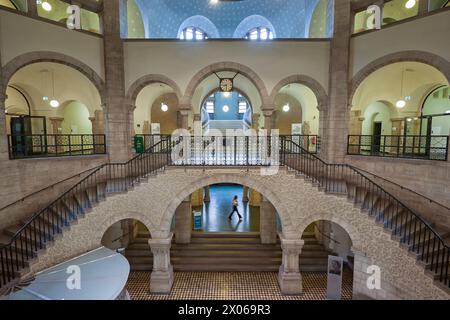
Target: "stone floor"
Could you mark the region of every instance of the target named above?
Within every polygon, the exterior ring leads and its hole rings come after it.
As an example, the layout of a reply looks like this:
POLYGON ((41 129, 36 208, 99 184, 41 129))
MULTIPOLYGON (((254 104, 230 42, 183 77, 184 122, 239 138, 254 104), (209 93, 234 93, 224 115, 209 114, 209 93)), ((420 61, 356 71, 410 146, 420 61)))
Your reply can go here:
POLYGON ((249 206, 249 203, 242 203, 243 187, 239 185, 214 185, 210 187, 210 202, 203 205, 203 208, 194 208, 194 210, 203 211, 202 223, 203 227, 202 232, 258 232, 259 230, 260 217, 259 208, 249 206), (227 218, 232 210, 232 200, 235 195, 238 195, 239 206, 238 209, 244 220, 240 223, 236 213, 231 221, 227 218))
MULTIPOLYGON (((176 272, 174 284, 171 295, 153 295, 149 293, 150 272, 132 272, 127 283, 127 288, 132 300, 322 300, 326 299, 326 285, 327 277, 326 273, 302 273, 304 293, 300 296, 285 296, 281 295, 277 282, 277 273, 258 273, 240 272, 234 273, 202 272, 195 273, 191 272, 176 272)), ((350 300, 352 296, 352 273, 345 271, 343 282, 343 300, 350 300)))

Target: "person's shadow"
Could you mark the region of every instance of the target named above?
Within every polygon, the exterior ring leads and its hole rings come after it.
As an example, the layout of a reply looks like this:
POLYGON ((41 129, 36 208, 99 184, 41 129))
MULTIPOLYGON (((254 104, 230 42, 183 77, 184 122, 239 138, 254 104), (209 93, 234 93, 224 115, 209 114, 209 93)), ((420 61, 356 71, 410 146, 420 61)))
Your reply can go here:
POLYGON ((237 222, 233 222, 233 220, 228 220, 228 224, 230 229, 230 231, 235 232, 237 232, 239 228, 239 227, 243 221, 237 220, 237 222))

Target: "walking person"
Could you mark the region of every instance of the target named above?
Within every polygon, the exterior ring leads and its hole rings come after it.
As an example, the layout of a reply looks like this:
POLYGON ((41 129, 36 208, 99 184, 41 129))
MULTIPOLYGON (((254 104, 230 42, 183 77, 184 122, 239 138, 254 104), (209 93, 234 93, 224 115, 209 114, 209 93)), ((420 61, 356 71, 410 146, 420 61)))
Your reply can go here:
POLYGON ((237 215, 238 213, 239 221, 242 221, 242 217, 238 210, 238 196, 236 195, 233 199, 232 203, 232 207, 233 209, 229 217, 229 220, 232 220, 233 215, 236 211, 237 215))

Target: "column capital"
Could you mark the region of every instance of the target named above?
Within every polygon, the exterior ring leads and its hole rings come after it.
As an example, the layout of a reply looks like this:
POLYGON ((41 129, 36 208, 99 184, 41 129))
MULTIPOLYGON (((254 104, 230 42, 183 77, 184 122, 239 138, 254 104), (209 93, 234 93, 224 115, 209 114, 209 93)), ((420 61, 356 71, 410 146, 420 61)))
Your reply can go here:
POLYGON ((148 243, 152 249, 153 251, 153 248, 157 249, 161 249, 165 248, 170 249, 172 241, 173 235, 171 232, 167 238, 150 238, 148 241, 148 243))
POLYGON ((264 118, 265 117, 271 117, 273 115, 274 111, 275 110, 262 110, 264 118))
POLYGON ((300 239, 285 239, 281 238, 281 246, 283 251, 287 254, 300 254, 304 245, 304 240, 300 239))
POLYGON ((56 121, 54 122, 60 121, 64 121, 64 118, 62 117, 50 117, 49 120, 52 121, 56 121))

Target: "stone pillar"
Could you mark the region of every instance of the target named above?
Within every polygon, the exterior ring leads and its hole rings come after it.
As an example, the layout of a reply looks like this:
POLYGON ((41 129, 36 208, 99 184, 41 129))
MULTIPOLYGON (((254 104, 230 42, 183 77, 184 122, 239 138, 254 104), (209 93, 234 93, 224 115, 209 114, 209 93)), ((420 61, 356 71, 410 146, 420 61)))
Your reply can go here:
POLYGON ((265 111, 263 112, 264 118, 264 128, 267 132, 268 135, 270 135, 272 128, 272 122, 273 111, 271 110, 267 111, 265 111))
POLYGON ((302 294, 302 279, 299 268, 299 256, 304 245, 304 241, 300 239, 285 239, 281 233, 280 235, 282 251, 282 264, 279 270, 278 280, 280 288, 282 294, 289 295, 297 295, 302 294))
MULTIPOLYGON (((8 145, 8 141, 6 123, 5 105, 6 95, 0 92, 0 161, 3 160, 8 160, 9 158, 8 145)), ((1 77, 1 69, 0 71, 0 79, 1 77)))
POLYGON ((189 110, 181 110, 179 111, 180 123, 180 128, 184 129, 188 129, 189 127, 188 119, 189 115, 189 110))
POLYGON ((27 7, 28 15, 35 17, 38 16, 37 3, 37 1, 35 0, 27 0, 27 7))
POLYGON ((91 121, 92 127, 92 134, 95 135, 93 140, 95 144, 94 149, 95 154, 104 153, 104 147, 103 149, 104 140, 102 136, 98 136, 104 134, 104 118, 103 111, 99 110, 98 110, 96 111, 95 112, 95 117, 90 117, 89 120, 91 121))
POLYGON ((243 192, 242 201, 245 203, 249 202, 249 188, 245 186, 243 186, 243 192))
POLYGON ((371 264, 371 260, 365 253, 353 248, 351 249, 354 254, 354 259, 353 282, 353 299, 356 300, 366 299, 370 298, 374 298, 374 291, 378 290, 370 290, 367 285, 368 277, 372 274, 368 274, 367 271, 368 268, 371 264))
POLYGON ((150 246, 151 250, 153 254, 153 270, 151 274, 150 287, 150 292, 158 294, 170 294, 173 283, 173 267, 170 261, 170 250, 173 234, 171 233, 168 238, 151 238, 148 242, 150 246))
POLYGON ((346 154, 347 144, 349 104, 348 98, 350 77, 349 72, 350 40, 351 35, 352 19, 351 0, 340 0, 335 2, 334 25, 334 36, 331 41, 330 64, 329 95, 329 104, 325 109, 327 114, 325 122, 324 133, 322 140, 322 149, 321 153, 329 162, 343 162, 344 158, 346 154))
POLYGON ((260 114, 253 114, 252 117, 252 129, 257 130, 255 131, 259 130, 259 124, 260 114))
POLYGON ((254 190, 255 189, 250 188, 249 203, 250 201, 249 205, 252 206, 259 207, 261 204, 262 197, 261 194, 254 190))
POLYGON ((429 4, 429 0, 419 0, 418 6, 419 4, 418 13, 420 15, 424 15, 428 13, 429 9, 428 4, 429 4))
POLYGON ((178 244, 189 244, 191 240, 192 222, 192 214, 191 216, 192 209, 190 196, 180 204, 176 210, 175 215, 175 242, 178 244))
POLYGON ((209 202, 211 201, 210 194, 210 187, 208 186, 204 188, 204 202, 209 202))
POLYGON ((106 130, 110 160, 113 162, 123 162, 129 160, 132 155, 132 146, 133 116, 132 110, 131 103, 125 102, 124 60, 123 43, 120 34, 120 21, 119 12, 120 0, 103 1, 104 53, 105 77, 106 89, 105 93, 107 120, 107 130, 106 130))
POLYGON ((262 244, 276 244, 277 240, 277 229, 276 214, 276 210, 272 204, 263 196, 260 208, 260 235, 262 244))
POLYGON ((198 189, 200 190, 197 190, 191 194, 191 206, 194 207, 199 207, 203 205, 203 189, 198 189))
POLYGON ((196 136, 201 136, 203 131, 202 124, 201 115, 199 114, 194 114, 193 121, 194 121, 193 125, 194 133, 196 136))

